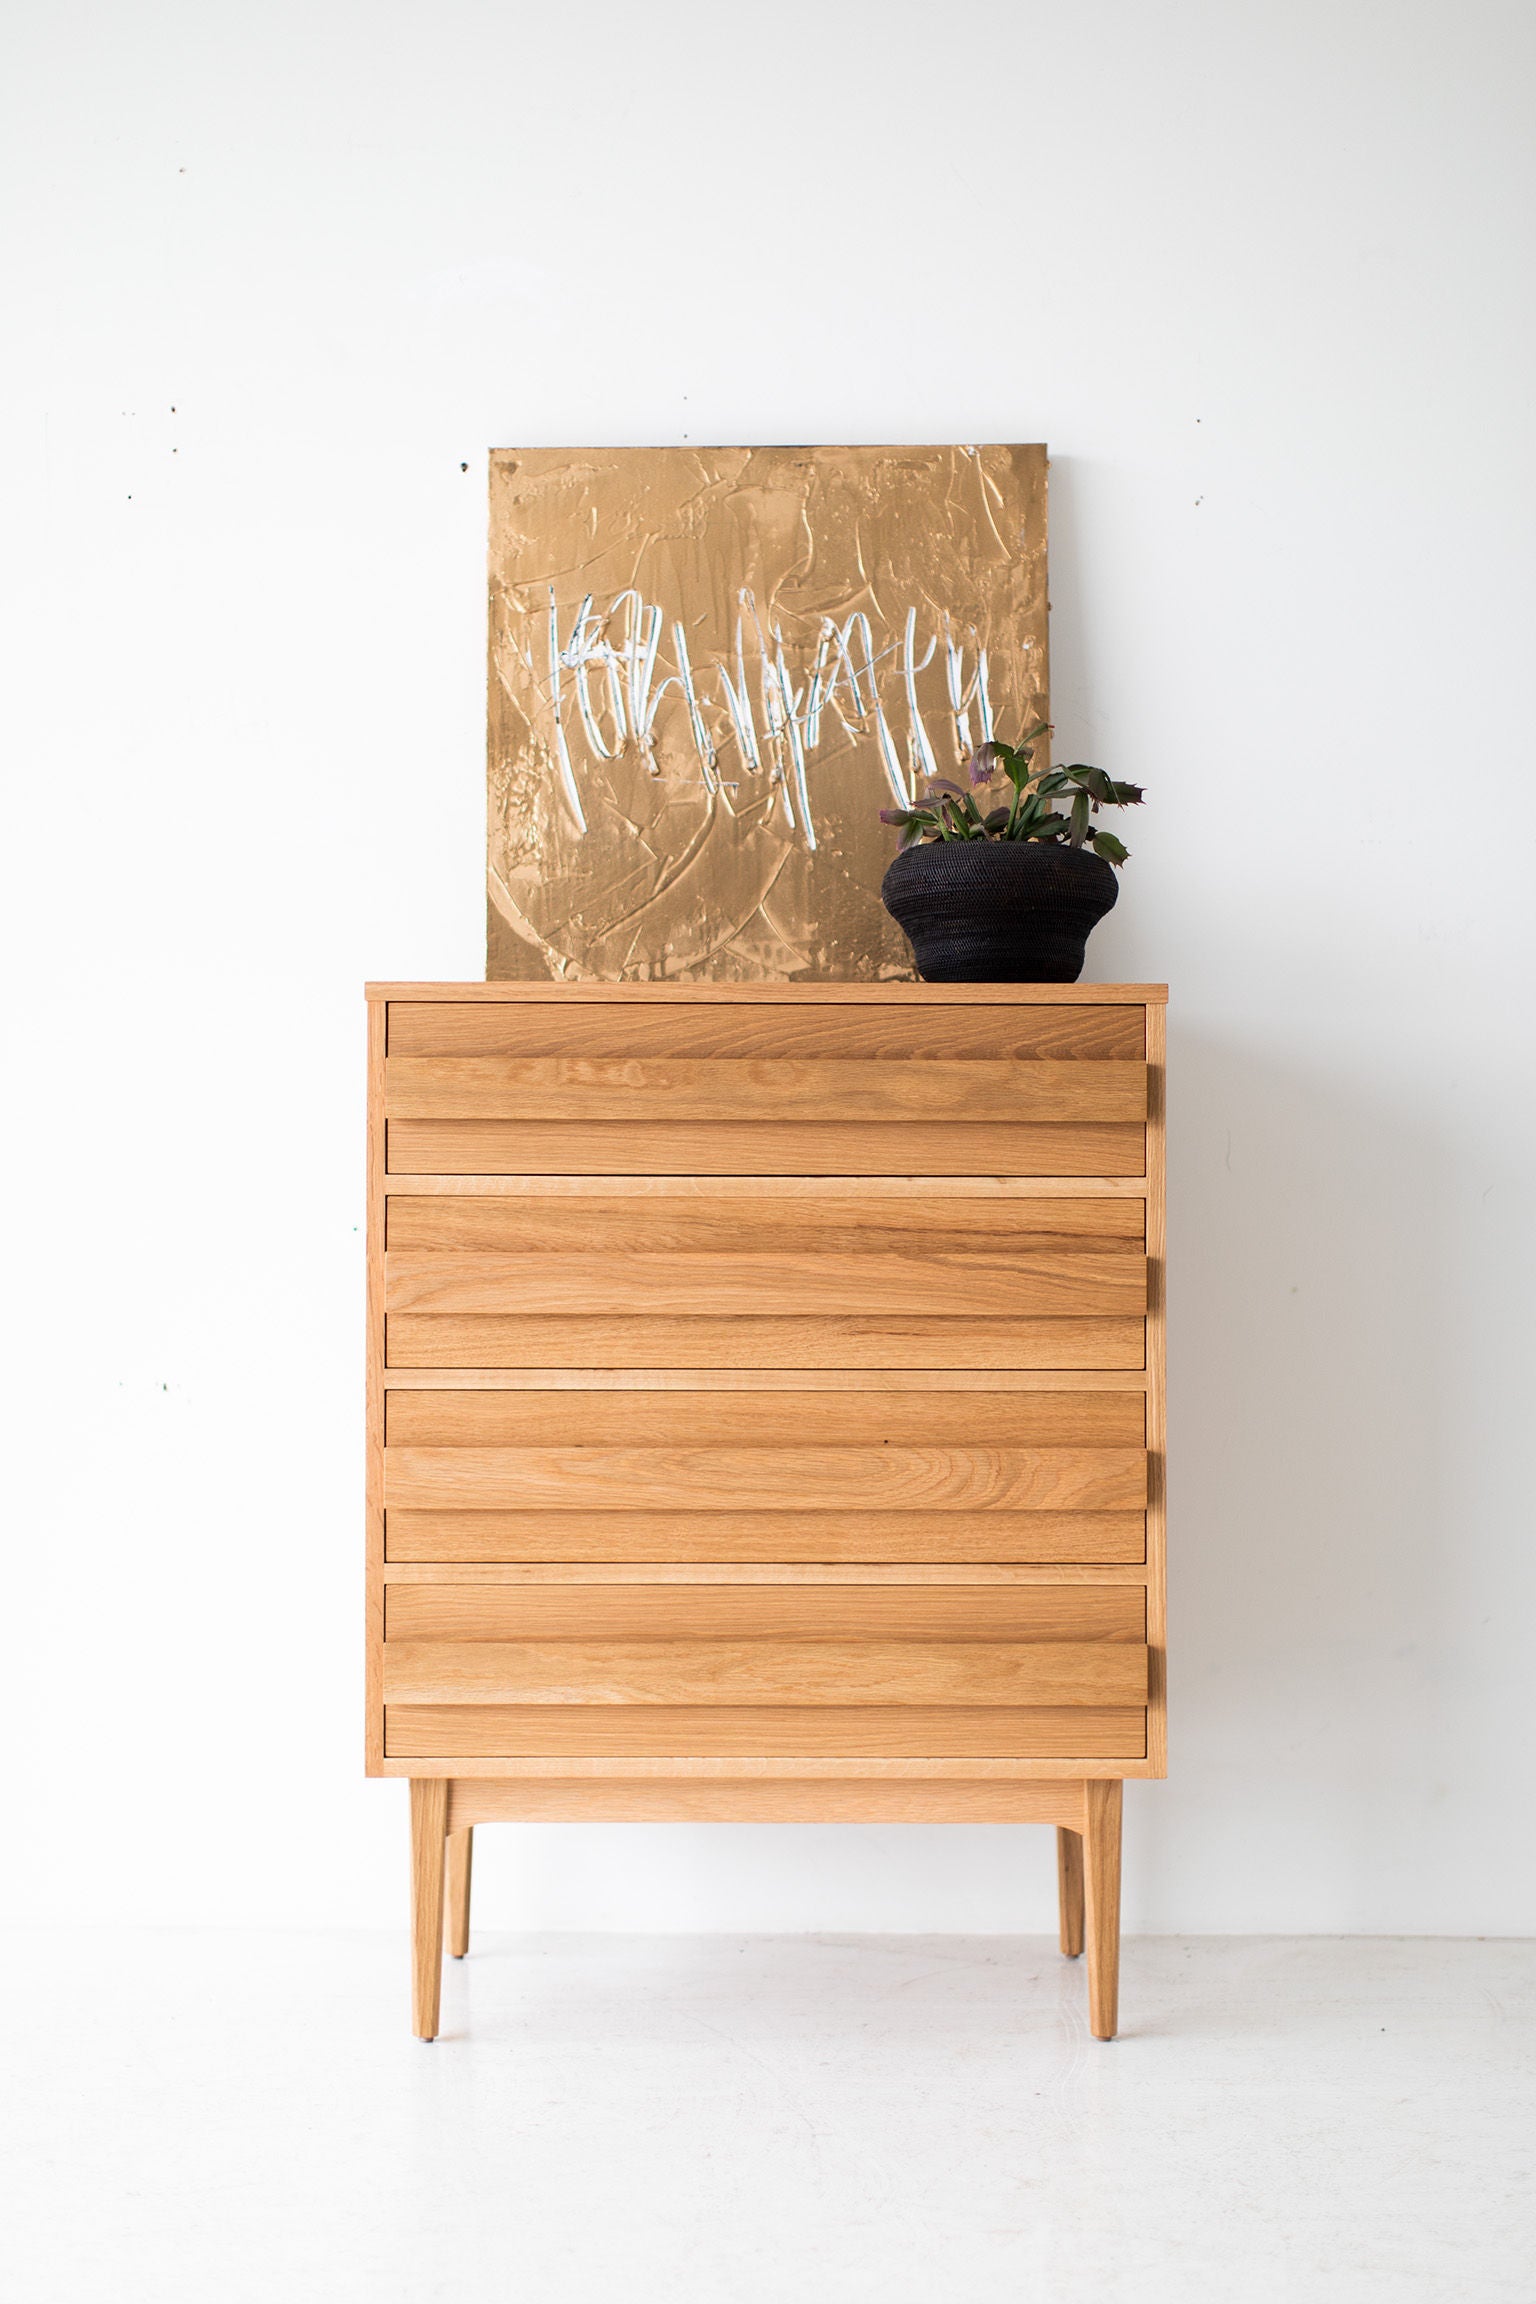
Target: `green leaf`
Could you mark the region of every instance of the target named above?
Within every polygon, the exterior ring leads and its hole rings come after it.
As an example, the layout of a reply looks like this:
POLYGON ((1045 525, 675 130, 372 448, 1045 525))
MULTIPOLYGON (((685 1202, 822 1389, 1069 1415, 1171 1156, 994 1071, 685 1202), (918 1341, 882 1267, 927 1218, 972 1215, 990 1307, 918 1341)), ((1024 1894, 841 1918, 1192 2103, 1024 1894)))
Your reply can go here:
POLYGON ((1096 854, 1117 867, 1124 864, 1128 860, 1129 852, 1115 836, 1107 832, 1099 831, 1092 836, 1090 844, 1096 854))
POLYGON ((1072 846, 1081 847, 1089 831, 1090 802, 1089 795, 1084 791, 1079 791, 1073 801, 1070 816, 1070 841, 1072 846))

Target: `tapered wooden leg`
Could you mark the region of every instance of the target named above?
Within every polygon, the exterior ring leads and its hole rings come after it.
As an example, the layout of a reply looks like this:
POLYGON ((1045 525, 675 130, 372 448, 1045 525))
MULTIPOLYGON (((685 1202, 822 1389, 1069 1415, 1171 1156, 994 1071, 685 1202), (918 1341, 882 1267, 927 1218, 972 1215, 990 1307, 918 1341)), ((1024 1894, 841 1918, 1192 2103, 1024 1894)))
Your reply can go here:
POLYGON ((439 2024, 444 1895, 447 1780, 440 1778, 410 1779, 413 1972, 413 2014, 415 2034, 426 2041, 436 2038, 439 2024))
POLYGON ((454 1959, 466 1957, 469 1943, 471 1887, 473 1851, 473 1827, 466 1827, 449 1835, 447 1842, 447 1902, 448 1948, 454 1959))
POLYGON ((1058 1826, 1057 1841, 1060 1949, 1067 1958, 1081 1956, 1084 1944, 1084 1892, 1083 1841, 1080 1832, 1058 1826))
POLYGON ((1085 1818, 1083 1845, 1090 2032, 1098 2039, 1112 2039, 1118 2029, 1122 1782, 1090 1780, 1084 1784, 1085 1818))

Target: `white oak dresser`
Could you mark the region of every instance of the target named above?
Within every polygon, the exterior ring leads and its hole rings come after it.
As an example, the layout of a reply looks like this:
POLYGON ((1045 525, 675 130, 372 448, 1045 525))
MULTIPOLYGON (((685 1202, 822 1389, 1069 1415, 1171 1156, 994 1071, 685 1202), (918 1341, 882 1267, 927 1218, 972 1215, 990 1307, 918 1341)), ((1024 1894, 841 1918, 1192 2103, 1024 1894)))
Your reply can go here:
POLYGON ((370 986, 367 1768, 411 1780, 416 2031, 437 2034, 445 1899, 451 1951, 467 1948, 472 1827, 495 1820, 1019 1820, 1057 1827, 1063 1951, 1086 1951, 1092 2031, 1116 2030, 1121 1780, 1164 1773, 1163 987, 1142 985, 538 985, 510 983, 370 986))

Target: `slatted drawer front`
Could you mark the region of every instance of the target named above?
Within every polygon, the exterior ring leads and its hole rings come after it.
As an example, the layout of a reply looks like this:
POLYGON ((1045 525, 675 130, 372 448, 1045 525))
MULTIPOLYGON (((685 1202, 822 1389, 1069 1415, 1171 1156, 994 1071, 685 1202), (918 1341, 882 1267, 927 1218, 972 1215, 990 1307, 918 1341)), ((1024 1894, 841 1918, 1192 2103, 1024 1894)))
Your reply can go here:
POLYGON ((1141 1200, 1092 1197, 890 1199, 877 1189, 784 1199, 704 1189, 675 1197, 391 1194, 387 1206, 385 1293, 388 1362, 392 1367, 599 1366, 1133 1368, 1142 1365, 1147 1282, 1141 1200))
POLYGON ((1145 1012, 1141 1004, 948 1007, 941 1011, 857 1003, 819 1010, 797 1005, 632 1007, 623 1001, 590 1009, 512 1000, 491 1002, 395 1000, 389 1004, 387 1053, 390 1058, 663 1058, 747 1060, 1053 1059, 1141 1061, 1145 1054, 1145 1012))
POLYGON ((396 1004, 391 1012, 384 1087, 388 1168, 395 1173, 995 1174, 1134 1175, 1144 1170, 1147 1094, 1142 1009, 1044 1012, 1043 1019, 987 1011, 900 1015, 876 1007, 816 1015, 791 1007, 740 1014, 598 1007, 559 1014, 510 1002, 490 1008, 396 1004))
POLYGON ((1133 1557, 1146 1496, 1145 1403, 1141 1391, 1004 1393, 395 1391, 388 1395, 383 1482, 391 1559, 912 1559, 1133 1557))
POLYGON ((526 1587, 408 1585, 389 1588, 383 1674, 391 1757, 769 1754, 843 1756, 1139 1757, 1144 1748, 1147 1661, 1144 1592, 1131 1587, 526 1587))
POLYGON ((1145 1514, 1135 1510, 852 1510, 841 1513, 776 1509, 707 1511, 426 1509, 395 1506, 387 1510, 387 1559, 392 1563, 770 1563, 1137 1564, 1145 1559, 1145 1514))

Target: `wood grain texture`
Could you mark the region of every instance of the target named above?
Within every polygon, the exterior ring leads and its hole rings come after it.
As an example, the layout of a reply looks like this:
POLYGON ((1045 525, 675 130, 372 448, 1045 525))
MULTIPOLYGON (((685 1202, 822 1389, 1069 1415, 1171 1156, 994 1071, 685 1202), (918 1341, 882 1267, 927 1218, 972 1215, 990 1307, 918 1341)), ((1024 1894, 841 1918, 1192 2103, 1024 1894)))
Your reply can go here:
POLYGON ((557 1586, 552 1588, 408 1583, 386 1587, 386 1639, 434 1641, 679 1638, 1048 1640, 1146 1641, 1145 1596, 1142 1587, 1015 1587, 557 1586))
POLYGON ((439 2030, 440 1989, 444 1908, 447 1784, 441 1779, 412 1779, 410 1792, 413 2026, 418 2037, 432 2041, 439 2030))
POLYGON ((493 1821, 563 1822, 1055 1822, 1062 1814, 1080 1812, 1079 1786, 987 1779, 924 1780, 823 1778, 692 1780, 660 1776, 652 1779, 574 1779, 526 1778, 452 1779, 450 1816, 455 1826, 493 1821))
POLYGON ((473 1858, 473 1827, 463 1827, 453 1832, 447 1839, 447 1880, 446 1889, 448 1948, 453 1957, 462 1959, 467 1956, 469 1945, 473 1858))
POLYGON ((1120 1936, 1122 1785, 1111 1780, 1086 1784, 1083 1841, 1085 1908, 1085 1941, 1087 1957, 1090 2031, 1098 2039, 1112 2039, 1118 2030, 1120 1936))
POLYGON ((966 1563, 1047 1562, 1140 1563, 1145 1555, 1144 1515, 1140 1510, 859 1511, 819 1514, 780 1510, 700 1512, 456 1509, 395 1508, 387 1512, 387 1554, 390 1562, 668 1562, 966 1563))
POLYGON ((523 1822, 547 1825, 961 1825, 1020 1825, 1024 1822, 1053 1822, 1075 1803, 1075 1787, 946 1778, 942 1783, 880 1779, 738 1779, 734 1781, 679 1781, 675 1775, 632 1781, 526 1779, 480 1783, 453 1779, 454 1814, 478 1822, 523 1822))
POLYGON ((1167 1770, 1166 1640, 1166 1545, 1167 1541, 1166 1466, 1166 1084, 1165 1013, 1160 1005, 1145 1012, 1149 1085, 1147 1236, 1149 1263, 1146 1365, 1148 1388, 1149 1477, 1147 1527, 1149 1586, 1149 1637, 1152 1643, 1149 1720, 1149 1757, 1161 1774, 1167 1770))
POLYGON ((1057 1850, 1059 1929, 1060 1949, 1065 1957, 1081 1956, 1084 1942, 1084 1883, 1082 1835, 1079 1831, 1064 1827, 1057 1827, 1057 1850))
MULTIPOLYGON (((678 1367, 651 1370, 565 1365, 550 1369, 470 1367, 452 1370, 385 1366, 385 1388, 404 1391, 597 1392, 795 1392, 800 1391, 916 1394, 931 1391, 969 1392, 978 1389, 975 1372, 955 1370, 743 1369, 714 1366, 678 1367)), ((1056 1369, 1038 1371, 1015 1369, 988 1371, 984 1389, 990 1392, 1146 1391, 1146 1372, 1056 1369)))
POLYGON ((399 1368, 563 1368, 860 1370, 941 1369, 986 1371, 1142 1368, 1146 1331, 1141 1317, 1081 1318, 898 1317, 888 1313, 880 1317, 710 1319, 687 1316, 603 1317, 389 1315, 387 1323, 389 1365, 399 1368))
POLYGON ((1086 1197, 1143 1203, 1146 1195, 1145 1174, 1014 1174, 954 1173, 941 1177, 912 1173, 881 1176, 877 1184, 857 1175, 764 1174, 633 1172, 609 1176, 580 1173, 460 1172, 392 1173, 390 1195, 565 1202, 588 1200, 683 1204, 702 1196, 735 1199, 747 1204, 783 1203, 787 1220, 801 1204, 814 1208, 833 1202, 865 1203, 873 1196, 903 1205, 913 1217, 940 1199, 1005 1212, 1013 1202, 1086 1197))
POLYGON ((990 1393, 979 1387, 973 1391, 932 1393, 637 1391, 633 1392, 390 1390, 386 1416, 386 1448, 608 1448, 700 1451, 716 1447, 874 1448, 921 1438, 925 1446, 965 1446, 981 1435, 1000 1448, 1104 1446, 1140 1449, 1145 1445, 1145 1395, 1138 1390, 990 1393))
POLYGON ((387 1749, 391 1756, 440 1759, 560 1757, 579 1758, 749 1758, 772 1754, 788 1759, 838 1756, 850 1760, 893 1758, 1141 1759, 1145 1750, 1145 1712, 1136 1707, 685 1706, 589 1707, 462 1704, 440 1705, 390 1704, 387 1713, 387 1749))
POLYGON ((1060 1785, 1092 1779, 1129 1781, 1150 1778, 1153 1772, 1145 1759, 1069 1757, 941 1757, 851 1758, 808 1755, 800 1757, 743 1753, 696 1757, 528 1756, 388 1757, 380 1764, 384 1777, 397 1781, 418 1777, 487 1780, 530 1777, 574 1779, 671 1777, 737 1781, 818 1776, 847 1780, 883 1777, 933 1781, 987 1778, 1017 1783, 1044 1782, 1060 1785))
POLYGON ((608 1003, 589 1006, 471 1001, 394 1002, 389 1009, 389 1054, 404 1057, 554 1057, 835 1060, 1096 1059, 1142 1060, 1145 1028, 1136 1006, 898 1007, 886 1002, 817 1008, 782 1001, 750 1008, 691 1003, 663 1007, 608 1003))
POLYGON ((1056 1123, 1045 1124, 908 1122, 897 1125, 820 1122, 683 1122, 642 1119, 613 1122, 389 1119, 386 1132, 390 1173, 604 1175, 948 1176, 953 1175, 1140 1176, 1144 1173, 1145 1130, 1142 1124, 1056 1123))
POLYGON ((692 1315, 749 1320, 764 1316, 856 1316, 921 1318, 939 1301, 961 1315, 1136 1315, 1145 1311, 1146 1264, 1142 1254, 1064 1249, 935 1255, 914 1244, 904 1253, 839 1254, 814 1248, 754 1254, 715 1251, 612 1254, 391 1252, 386 1261, 386 1305, 389 1312, 465 1315, 692 1315))
POLYGON ((777 1705, 1142 1706, 1146 1700, 1146 1650, 1130 1642, 1028 1642, 651 1638, 501 1642, 395 1642, 386 1644, 383 1669, 386 1704, 504 1703, 550 1705, 777 1705))
POLYGON ((874 1392, 1146 1392, 1146 1369, 988 1369, 985 1387, 978 1387, 973 1369, 704 1369, 470 1369, 392 1369, 386 1368, 386 1392, 874 1392))
POLYGON ((387 1448, 385 1455, 385 1499, 387 1508, 575 1510, 732 1512, 755 1507, 788 1512, 1115 1510, 1144 1508, 1147 1458, 1141 1448, 1065 1448, 889 1447, 760 1448, 387 1448))
POLYGON ((687 1562, 673 1559, 659 1562, 387 1562, 383 1571, 386 1585, 435 1584, 488 1587, 643 1585, 950 1586, 1062 1585, 1146 1588, 1145 1566, 1070 1563, 1026 1564, 908 1562, 903 1564, 852 1562, 687 1562))
POLYGON ((1079 1252, 1099 1246, 1121 1253, 1143 1245, 1144 1216, 1142 1200, 1034 1196, 984 1199, 930 1192, 916 1209, 883 1184, 833 1192, 830 1181, 793 1199, 767 1191, 766 1180, 752 1180, 746 1189, 654 1195, 612 1189, 579 1196, 512 1194, 476 1197, 391 1193, 387 1206, 388 1252, 421 1251, 520 1257, 532 1252, 611 1257, 664 1253, 751 1255, 952 1254, 994 1256, 1053 1247, 1079 1252))
POLYGON ((365 1165, 365 1337, 364 1564, 365 1614, 364 1668, 365 1678, 364 1762, 367 1775, 379 1774, 384 1755, 381 1659, 383 1633, 384 1491, 383 1479, 385 1310, 384 1305, 385 1183, 385 1134, 382 1097, 386 1042, 386 1012, 383 1002, 371 1001, 368 1011, 365 1165))
POLYGON ((536 1122, 876 1123, 1124 1123, 1145 1120, 1147 1095, 1145 1062, 1109 1061, 797 1061, 765 1059, 439 1058, 393 1057, 386 1060, 385 1111, 390 1120, 502 1120, 536 1122))

